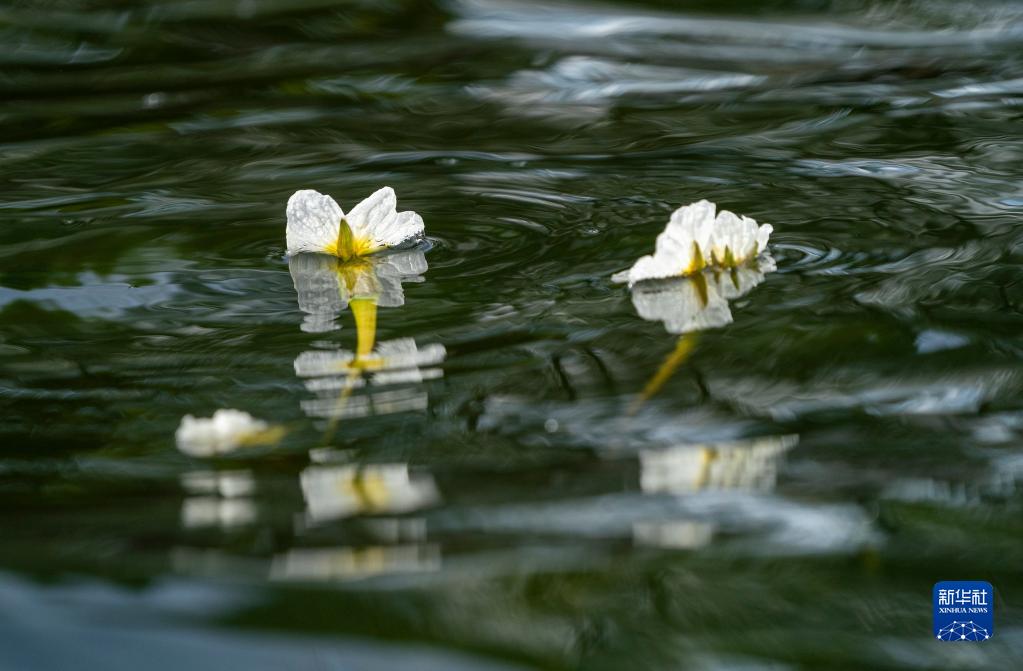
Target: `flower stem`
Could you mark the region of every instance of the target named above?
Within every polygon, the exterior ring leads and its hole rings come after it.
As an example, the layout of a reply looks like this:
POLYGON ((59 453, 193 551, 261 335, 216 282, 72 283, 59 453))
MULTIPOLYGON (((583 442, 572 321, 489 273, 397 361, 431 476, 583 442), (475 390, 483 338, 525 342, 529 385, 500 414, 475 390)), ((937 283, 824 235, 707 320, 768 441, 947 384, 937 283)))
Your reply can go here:
POLYGON ((675 348, 664 361, 653 377, 648 381, 640 395, 629 407, 628 415, 635 415, 645 402, 657 394, 674 373, 691 355, 698 341, 698 332, 680 336, 675 348))

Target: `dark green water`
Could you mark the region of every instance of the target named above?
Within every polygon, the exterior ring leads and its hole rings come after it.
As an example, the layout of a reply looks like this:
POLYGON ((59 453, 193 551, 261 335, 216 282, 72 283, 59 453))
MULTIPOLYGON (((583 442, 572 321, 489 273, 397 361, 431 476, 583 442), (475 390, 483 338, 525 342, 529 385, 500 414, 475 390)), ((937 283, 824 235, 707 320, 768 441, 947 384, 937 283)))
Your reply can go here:
POLYGON ((1014 669, 1023 665, 1023 340, 1023 5, 998 0, 544 3, 487 0, 354 2, 253 0, 146 3, 72 0, 0 4, 0 669, 772 669, 1014 669), (339 330, 309 332, 284 253, 284 203, 301 187, 333 194, 347 209, 385 183, 425 219, 430 245, 422 281, 403 284, 404 305, 379 308, 377 338, 443 353, 427 373, 359 393, 327 442, 312 390, 294 366, 302 353, 356 348, 352 312, 338 315, 339 330), (608 279, 650 249, 672 209, 703 197, 772 225, 776 271, 730 305, 733 322, 701 333, 691 354, 646 403, 636 401, 679 342, 659 321, 640 318, 627 290, 608 279), (940 579, 988 579, 996 588, 996 637, 980 645, 932 641, 930 589, 940 579), (289 430, 282 442, 201 460, 179 452, 173 437, 183 415, 209 416, 218 408, 238 408, 289 430))

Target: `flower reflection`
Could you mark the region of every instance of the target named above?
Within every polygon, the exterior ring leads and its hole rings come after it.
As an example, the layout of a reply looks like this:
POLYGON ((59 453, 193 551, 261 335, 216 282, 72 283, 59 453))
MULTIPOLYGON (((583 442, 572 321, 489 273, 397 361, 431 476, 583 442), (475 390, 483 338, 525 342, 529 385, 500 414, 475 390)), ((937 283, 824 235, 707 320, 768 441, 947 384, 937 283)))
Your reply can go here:
POLYGON ((441 549, 435 544, 405 544, 407 545, 352 547, 313 548, 293 549, 274 559, 270 573, 272 580, 357 580, 385 574, 414 573, 441 570, 441 549))
POLYGON ((700 548, 708 544, 713 539, 714 525, 690 520, 668 520, 666 521, 652 521, 636 522, 633 526, 633 540, 635 544, 679 550, 700 548))
POLYGON ((428 402, 426 391, 416 386, 402 387, 397 385, 414 385, 443 376, 441 369, 434 366, 442 362, 447 352, 442 345, 434 344, 420 348, 412 337, 380 342, 372 351, 363 353, 341 350, 334 351, 312 350, 304 352, 294 361, 296 374, 307 379, 305 387, 319 397, 301 402, 304 411, 311 416, 332 419, 347 418, 425 410, 428 402), (361 394, 355 394, 356 390, 366 390, 361 394))
POLYGON ((300 484, 306 504, 309 521, 315 523, 364 514, 400 514, 430 506, 439 501, 439 494, 432 476, 428 473, 411 473, 407 464, 381 464, 363 465, 347 464, 343 465, 314 465, 307 468, 300 474, 300 484))
MULTIPOLYGON (((681 445, 665 448, 640 451, 640 487, 644 493, 654 495, 684 495, 706 490, 737 490, 766 492, 775 488, 778 466, 781 456, 798 442, 798 435, 764 437, 743 441, 724 443, 681 445)), ((675 549, 694 549, 710 543, 715 531, 715 524, 686 519, 640 521, 633 525, 633 539, 636 544, 675 549)))
POLYGON ((749 292, 761 282, 766 274, 775 270, 774 260, 766 253, 755 264, 723 271, 705 271, 689 277, 641 282, 634 286, 631 293, 634 307, 641 318, 648 321, 662 321, 667 332, 681 335, 725 326, 733 321, 729 301, 740 297, 749 292))
POLYGON ((738 489, 752 491, 769 491, 775 487, 778 464, 783 454, 796 445, 798 435, 761 437, 744 441, 724 443, 681 445, 663 449, 641 450, 640 455, 640 486, 645 493, 685 494, 708 489, 738 489))
POLYGON ((256 506, 250 497, 256 487, 252 474, 247 471, 195 471, 182 475, 181 483, 188 495, 182 503, 181 516, 182 525, 186 528, 218 527, 222 529, 229 529, 243 526, 253 523, 256 518, 256 506))
POLYGON ((299 254, 288 259, 301 307, 307 314, 302 330, 317 332, 335 329, 334 319, 346 308, 350 308, 356 324, 356 345, 354 350, 312 350, 301 353, 295 360, 296 375, 307 379, 306 388, 319 397, 301 403, 307 415, 329 419, 333 423, 342 418, 423 410, 428 406, 426 392, 416 387, 395 387, 404 384, 415 384, 441 376, 441 370, 435 366, 443 361, 446 353, 442 345, 436 344, 420 348, 412 337, 376 343, 377 307, 397 307, 404 304, 403 281, 421 281, 427 266, 422 250, 408 250, 403 252, 384 254, 342 262, 338 258, 319 254, 299 254), (354 392, 368 387, 372 388, 363 395, 354 392))
POLYGON ((199 457, 209 457, 233 451, 242 447, 276 444, 284 435, 285 429, 255 418, 248 413, 232 409, 218 409, 211 418, 198 418, 188 415, 183 417, 175 435, 177 448, 188 455, 199 457))
POLYGON ((665 280, 650 280, 638 283, 632 287, 632 300, 638 314, 646 321, 661 321, 669 333, 681 335, 675 347, 649 382, 629 411, 634 412, 647 400, 654 396, 674 373, 690 356, 696 345, 698 332, 727 325, 733 321, 728 301, 740 297, 750 291, 762 281, 765 275, 775 269, 774 260, 766 253, 749 265, 722 271, 706 270, 688 277, 665 280))
POLYGON ((288 257, 289 267, 297 293, 299 308, 307 314, 301 327, 303 331, 316 333, 337 330, 336 318, 351 305, 354 313, 361 309, 358 301, 365 301, 381 307, 398 307, 404 305, 403 282, 422 282, 422 275, 429 268, 422 250, 407 250, 344 262, 336 257, 323 254, 299 254, 288 257))

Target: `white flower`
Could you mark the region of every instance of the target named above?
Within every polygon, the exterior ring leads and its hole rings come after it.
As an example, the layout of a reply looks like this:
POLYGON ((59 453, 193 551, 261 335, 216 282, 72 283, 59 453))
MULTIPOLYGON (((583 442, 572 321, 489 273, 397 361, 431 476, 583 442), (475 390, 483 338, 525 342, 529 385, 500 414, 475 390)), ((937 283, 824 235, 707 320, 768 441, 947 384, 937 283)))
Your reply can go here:
POLYGON ((768 253, 761 256, 756 264, 727 270, 717 271, 706 270, 691 276, 655 281, 643 281, 632 287, 632 301, 640 317, 648 321, 662 321, 667 331, 674 334, 684 334, 724 326, 733 321, 728 301, 739 297, 750 291, 762 281, 765 274, 775 270, 774 262, 768 253))
POLYGON ((334 198, 311 190, 301 190, 294 193, 288 201, 286 235, 288 255, 307 252, 332 254, 345 260, 401 245, 422 238, 424 231, 423 219, 413 211, 396 212, 396 195, 391 187, 383 187, 355 206, 346 216, 334 198))
POLYGON ((207 457, 232 451, 244 445, 267 444, 275 442, 283 435, 283 428, 275 427, 242 411, 231 409, 218 409, 211 418, 198 418, 188 415, 183 417, 175 436, 178 449, 183 452, 192 456, 207 457))
POLYGON ((371 299, 380 307, 398 307, 404 304, 403 282, 422 282, 422 275, 428 269, 425 255, 419 249, 383 254, 368 258, 358 258, 343 262, 339 258, 316 254, 297 254, 289 258, 289 267, 298 297, 299 308, 308 314, 301 327, 306 332, 323 332, 338 329, 334 321, 354 299, 371 299))
POLYGON ((614 282, 627 282, 631 286, 644 280, 661 279, 691 275, 709 267, 734 268, 753 260, 767 249, 767 243, 773 228, 767 224, 759 225, 753 219, 724 210, 715 215, 716 205, 705 199, 678 209, 673 213, 665 230, 657 237, 654 254, 641 257, 630 269, 611 276, 614 282))

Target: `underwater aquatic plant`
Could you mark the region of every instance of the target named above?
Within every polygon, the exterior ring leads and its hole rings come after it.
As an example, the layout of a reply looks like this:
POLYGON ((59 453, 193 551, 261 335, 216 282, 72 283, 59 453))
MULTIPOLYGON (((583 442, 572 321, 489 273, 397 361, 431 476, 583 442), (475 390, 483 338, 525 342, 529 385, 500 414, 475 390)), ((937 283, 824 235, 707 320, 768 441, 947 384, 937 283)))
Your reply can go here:
POLYGON ((197 418, 189 414, 183 417, 175 435, 177 446, 179 450, 192 456, 208 457, 229 452, 244 446, 267 445, 277 443, 285 432, 283 427, 271 425, 264 421, 255 418, 246 412, 233 409, 219 409, 209 418, 197 418))
POLYGON ((734 268, 753 261, 767 249, 767 242, 774 228, 768 224, 761 225, 749 217, 739 216, 726 210, 716 213, 716 205, 705 199, 679 208, 673 213, 665 229, 656 239, 654 254, 640 257, 630 269, 613 275, 611 281, 626 282, 631 286, 641 281, 694 275, 708 268, 734 268))
POLYGON ((397 212, 395 193, 391 187, 383 187, 358 204, 346 215, 335 200, 314 190, 299 190, 289 198, 286 210, 287 218, 286 235, 288 255, 306 252, 331 254, 345 261, 417 241, 423 237, 424 225, 422 218, 413 211, 397 212))

